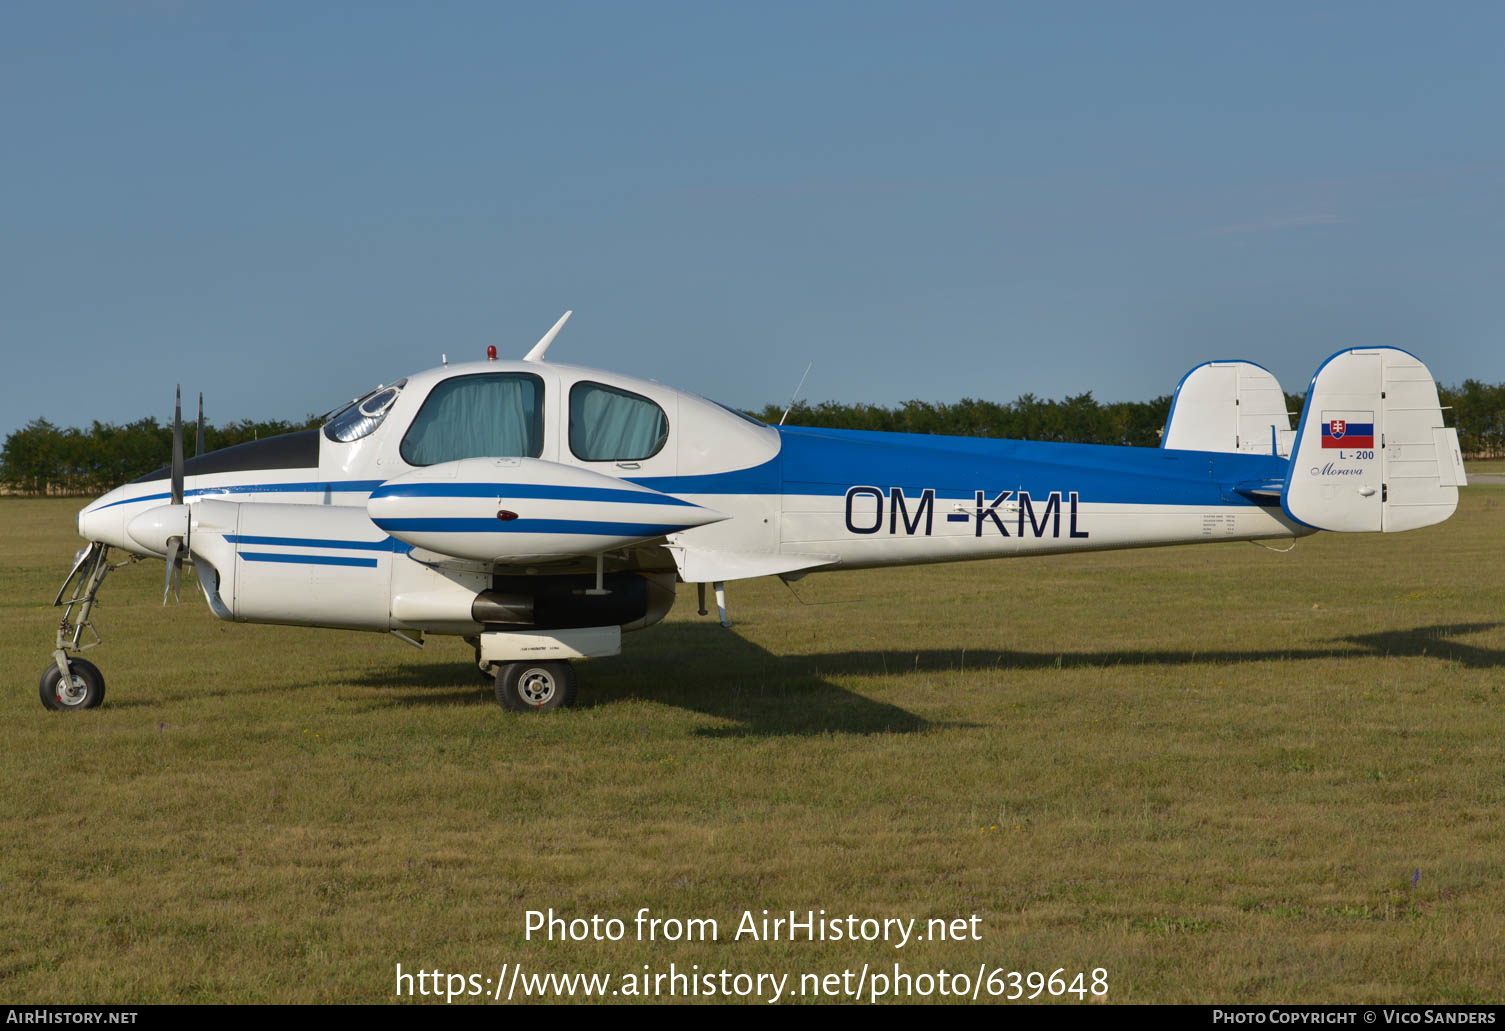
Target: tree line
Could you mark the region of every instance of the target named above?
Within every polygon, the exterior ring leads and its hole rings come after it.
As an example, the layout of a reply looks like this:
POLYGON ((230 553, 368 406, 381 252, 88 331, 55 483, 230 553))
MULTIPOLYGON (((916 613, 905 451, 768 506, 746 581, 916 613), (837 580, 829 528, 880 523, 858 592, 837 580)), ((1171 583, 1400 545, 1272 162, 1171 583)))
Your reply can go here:
MULTIPOLYGON (((795 404, 784 421, 791 425, 913 433, 1156 447, 1169 412, 1171 394, 1140 402, 1098 402, 1089 392, 1053 401, 1026 394, 1008 403, 966 399, 951 404, 913 400, 894 406, 829 401, 795 404)), ((61 428, 41 418, 8 435, 0 456, 0 483, 11 491, 32 494, 98 494, 170 463, 172 426, 149 417, 122 425, 95 421, 87 428, 61 428)), ((1490 385, 1467 379, 1461 386, 1438 388, 1442 405, 1451 409, 1446 422, 1456 426, 1464 455, 1472 458, 1505 456, 1505 383, 1490 385)), ((206 449, 211 450, 319 425, 318 416, 299 421, 243 421, 205 427, 206 449)), ((775 425, 785 413, 781 405, 747 413, 775 425)), ((1289 412, 1300 413, 1304 395, 1286 394, 1289 412)), ((191 456, 194 435, 192 423, 184 426, 186 453, 191 456)))
MULTIPOLYGON (((10 491, 28 494, 98 494, 171 463, 172 424, 149 417, 121 425, 96 421, 87 428, 61 428, 45 419, 36 419, 7 436, 0 458, 0 480, 10 491)), ((205 424, 205 452, 318 425, 319 419, 312 416, 302 421, 238 421, 217 427, 205 424)), ((183 426, 185 457, 192 457, 195 444, 195 425, 190 422, 183 426)))
POLYGON ((1088 392, 1057 401, 1026 394, 1011 402, 995 402, 968 398, 951 404, 912 400, 892 407, 863 403, 824 402, 795 404, 784 418, 783 406, 771 405, 751 414, 766 422, 811 427, 944 435, 1156 447, 1170 410, 1171 394, 1145 402, 1099 402, 1088 392))
MULTIPOLYGON (((1157 447, 1170 410, 1172 395, 1167 394, 1145 402, 1098 402, 1089 392, 1056 401, 1025 394, 1010 403, 965 399, 954 404, 910 401, 891 407, 861 403, 824 402, 795 404, 783 421, 790 425, 930 434, 1157 447)), ((1456 426, 1463 455, 1472 458, 1505 456, 1505 384, 1489 385, 1468 379, 1459 387, 1439 387, 1439 401, 1445 409, 1445 423, 1456 426)), ((766 422, 778 423, 784 415, 782 406, 770 405, 752 414, 766 422)), ((1298 417, 1304 402, 1304 394, 1286 394, 1287 410, 1298 417)))

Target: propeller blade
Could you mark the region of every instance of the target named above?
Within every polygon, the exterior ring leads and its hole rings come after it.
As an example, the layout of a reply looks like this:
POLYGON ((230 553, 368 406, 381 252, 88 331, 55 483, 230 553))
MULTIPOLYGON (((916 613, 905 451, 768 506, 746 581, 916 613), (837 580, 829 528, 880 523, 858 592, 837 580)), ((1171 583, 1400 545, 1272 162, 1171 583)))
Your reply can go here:
POLYGON ((204 419, 203 414, 203 395, 200 391, 199 398, 197 424, 194 456, 197 457, 205 453, 204 419))
POLYGON ((163 601, 164 607, 168 602, 169 596, 180 599, 179 594, 182 567, 181 552, 181 538, 173 537, 168 539, 168 549, 166 557, 166 576, 163 601))
POLYGON ((183 504, 184 476, 183 442, 181 418, 181 389, 179 385, 177 391, 173 429, 171 475, 171 504, 183 504))

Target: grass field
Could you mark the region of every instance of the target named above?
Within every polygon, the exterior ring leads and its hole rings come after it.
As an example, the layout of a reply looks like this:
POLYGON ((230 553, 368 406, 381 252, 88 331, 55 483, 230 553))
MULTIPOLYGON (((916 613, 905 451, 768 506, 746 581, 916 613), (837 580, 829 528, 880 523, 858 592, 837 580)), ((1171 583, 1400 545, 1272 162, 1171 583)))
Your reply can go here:
POLYGON ((1505 1001, 1505 486, 1473 486, 1448 524, 1401 536, 1317 535, 1282 555, 1246 543, 809 577, 790 591, 777 581, 731 585, 732 632, 696 616, 690 587, 664 625, 627 637, 624 656, 582 665, 582 708, 543 716, 508 716, 485 696, 465 645, 437 638, 421 653, 385 636, 218 623, 200 600, 162 609, 160 562, 114 573, 97 612, 106 645, 90 653, 109 679, 105 707, 81 714, 44 712, 35 693, 58 613, 47 606, 74 550, 73 501, 0 501, 0 666, 5 682, 0 869, 0 1001, 390 1001, 397 965, 492 976, 510 962, 528 972, 705 970, 799 975, 902 964, 907 972, 1108 969, 1110 1002, 1505 1001), (742 911, 979 918, 982 941, 885 943, 731 941, 742 911), (623 942, 525 941, 524 911, 549 909, 629 920, 623 942), (656 917, 716 918, 719 942, 637 943, 630 918, 644 906, 656 917))

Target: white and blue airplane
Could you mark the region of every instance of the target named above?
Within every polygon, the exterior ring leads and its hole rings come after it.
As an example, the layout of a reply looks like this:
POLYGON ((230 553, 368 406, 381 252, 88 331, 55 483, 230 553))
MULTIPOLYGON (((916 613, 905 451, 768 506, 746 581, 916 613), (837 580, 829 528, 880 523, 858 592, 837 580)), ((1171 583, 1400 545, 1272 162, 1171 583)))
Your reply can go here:
POLYGON ((1464 476, 1455 430, 1445 427, 1433 377, 1414 355, 1384 347, 1339 351, 1316 370, 1294 431, 1276 378, 1249 362, 1212 362, 1194 369, 1178 385, 1160 449, 769 426, 700 396, 631 377, 544 360, 568 312, 522 360, 445 364, 367 393, 315 428, 182 459, 181 417, 175 417, 173 463, 99 497, 78 514, 78 528, 87 541, 54 603, 67 607, 39 694, 48 709, 90 709, 104 700, 104 678, 79 652, 100 642, 90 612, 114 552, 166 558, 169 593, 188 559, 211 611, 222 620, 388 632, 420 647, 425 635, 456 635, 469 642, 502 707, 516 711, 567 707, 578 694, 572 661, 619 654, 622 633, 651 626, 670 611, 678 582, 699 584, 701 615, 709 583, 726 626, 725 582, 770 574, 790 580, 818 571, 1221 541, 1295 538, 1320 530, 1393 532, 1439 523, 1453 513, 1464 476))

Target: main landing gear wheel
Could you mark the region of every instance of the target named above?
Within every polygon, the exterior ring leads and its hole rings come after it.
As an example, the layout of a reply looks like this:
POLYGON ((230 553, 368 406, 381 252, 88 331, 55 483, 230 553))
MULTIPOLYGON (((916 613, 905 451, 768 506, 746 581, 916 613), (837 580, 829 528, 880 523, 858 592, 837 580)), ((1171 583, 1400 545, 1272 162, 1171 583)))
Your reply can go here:
POLYGON ((518 662, 499 664, 496 668, 496 697, 499 704, 509 711, 536 711, 565 708, 575 703, 578 686, 576 674, 571 664, 564 661, 518 662))
POLYGON ((105 681, 99 669, 89 661, 72 657, 68 662, 71 674, 69 683, 64 683, 63 678, 55 663, 48 666, 40 678, 39 695, 43 706, 51 710, 73 710, 95 708, 103 702, 105 693, 105 681))

